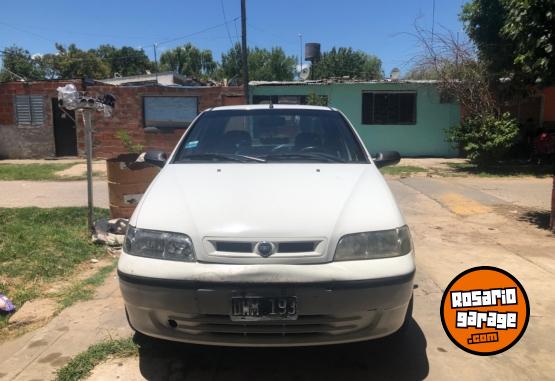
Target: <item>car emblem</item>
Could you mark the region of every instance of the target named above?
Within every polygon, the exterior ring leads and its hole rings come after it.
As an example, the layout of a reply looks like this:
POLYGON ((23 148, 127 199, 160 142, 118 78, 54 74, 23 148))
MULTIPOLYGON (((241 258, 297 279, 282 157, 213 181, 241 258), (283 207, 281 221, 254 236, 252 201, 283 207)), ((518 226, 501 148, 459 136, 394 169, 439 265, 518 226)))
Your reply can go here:
POLYGON ((255 252, 261 256, 262 257, 266 258, 275 253, 276 249, 276 247, 274 243, 266 241, 260 241, 262 242, 258 242, 255 246, 255 252))

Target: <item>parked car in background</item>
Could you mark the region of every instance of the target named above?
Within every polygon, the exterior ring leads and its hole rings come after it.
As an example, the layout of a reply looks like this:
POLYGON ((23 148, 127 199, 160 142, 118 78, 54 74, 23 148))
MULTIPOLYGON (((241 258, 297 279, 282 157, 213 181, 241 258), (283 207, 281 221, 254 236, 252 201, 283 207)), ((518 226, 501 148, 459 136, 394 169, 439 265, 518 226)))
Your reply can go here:
POLYGON ((372 159, 351 124, 340 111, 327 107, 284 105, 247 105, 214 108, 201 113, 193 122, 169 158, 163 152, 151 151, 146 154, 146 161, 163 167, 141 200, 131 219, 118 267, 121 288, 130 324, 134 329, 148 336, 193 343, 238 346, 291 346, 341 343, 371 339, 393 334, 411 318, 412 290, 415 268, 414 252, 409 230, 378 167, 399 162, 397 152, 383 152, 372 159))

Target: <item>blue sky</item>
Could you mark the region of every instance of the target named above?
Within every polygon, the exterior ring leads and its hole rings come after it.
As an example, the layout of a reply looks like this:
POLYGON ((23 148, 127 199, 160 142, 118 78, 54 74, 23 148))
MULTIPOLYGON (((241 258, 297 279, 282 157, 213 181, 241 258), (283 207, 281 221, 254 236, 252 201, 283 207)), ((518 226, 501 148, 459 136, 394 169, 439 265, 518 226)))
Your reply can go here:
MULTIPOLYGON (((153 57, 153 43, 176 39, 159 45, 159 51, 188 42, 213 51, 215 58, 219 60, 222 52, 230 48, 232 42, 240 41, 240 21, 232 21, 240 16, 240 0, 167 0, 151 1, 135 0, 96 2, 57 0, 51 0, 3 1, 0 17, 0 49, 15 44, 25 48, 32 53, 46 53, 54 51, 54 41, 66 44, 75 43, 81 48, 92 48, 104 43, 122 46, 142 47, 153 57), (225 26, 222 5, 225 11, 225 26)), ((323 51, 335 46, 350 46, 378 56, 382 59, 385 73, 397 66, 404 72, 410 67, 410 60, 418 51, 415 39, 409 35, 415 21, 425 27, 432 27, 433 0, 322 0, 318 1, 288 0, 247 0, 248 43, 252 46, 268 47, 281 46, 288 54, 299 55, 300 49, 298 33, 302 33, 304 42, 321 42, 323 51)), ((464 0, 436 0, 435 11, 435 30, 445 28, 464 36, 458 16, 464 0)))

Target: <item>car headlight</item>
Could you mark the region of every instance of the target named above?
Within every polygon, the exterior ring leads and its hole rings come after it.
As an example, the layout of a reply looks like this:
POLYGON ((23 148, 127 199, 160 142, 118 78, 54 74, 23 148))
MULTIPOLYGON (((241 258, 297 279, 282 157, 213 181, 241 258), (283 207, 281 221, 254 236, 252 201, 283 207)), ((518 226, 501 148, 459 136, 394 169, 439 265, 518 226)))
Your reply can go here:
POLYGON ((193 245, 190 237, 184 234, 143 229, 138 229, 129 225, 126 235, 124 245, 124 250, 127 254, 144 257, 168 260, 192 262, 196 260, 193 245))
POLYGON ((339 240, 334 257, 334 261, 359 260, 368 259, 387 258, 405 255, 411 252, 412 248, 411 238, 409 229, 406 225, 395 229, 380 231, 358 233, 346 235, 339 240))

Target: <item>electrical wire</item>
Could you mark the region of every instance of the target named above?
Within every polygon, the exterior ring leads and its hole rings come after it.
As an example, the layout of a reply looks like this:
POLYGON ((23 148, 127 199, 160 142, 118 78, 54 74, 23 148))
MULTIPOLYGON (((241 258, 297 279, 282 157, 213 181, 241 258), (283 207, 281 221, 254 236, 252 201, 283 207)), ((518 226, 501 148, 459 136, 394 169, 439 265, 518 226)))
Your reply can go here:
MULTIPOLYGON (((195 32, 190 33, 186 35, 165 40, 156 43, 145 45, 140 49, 143 51, 147 48, 161 45, 166 44, 184 39, 207 32, 208 31, 216 29, 228 24, 234 22, 240 18, 236 17, 229 21, 211 26, 195 32)), ((94 61, 100 59, 108 61, 112 61, 123 60, 131 58, 143 57, 144 56, 142 53, 119 57, 107 57, 103 58, 97 57, 92 58, 72 57, 65 58, 71 61, 78 62, 94 61)), ((0 50, 0 55, 6 56, 7 55, 14 55, 18 53, 16 53, 4 50, 0 50)))
POLYGON ((224 4, 223 0, 220 0, 221 7, 224 21, 227 32, 229 39, 230 44, 233 49, 233 47, 234 43, 233 43, 227 20, 224 4))

